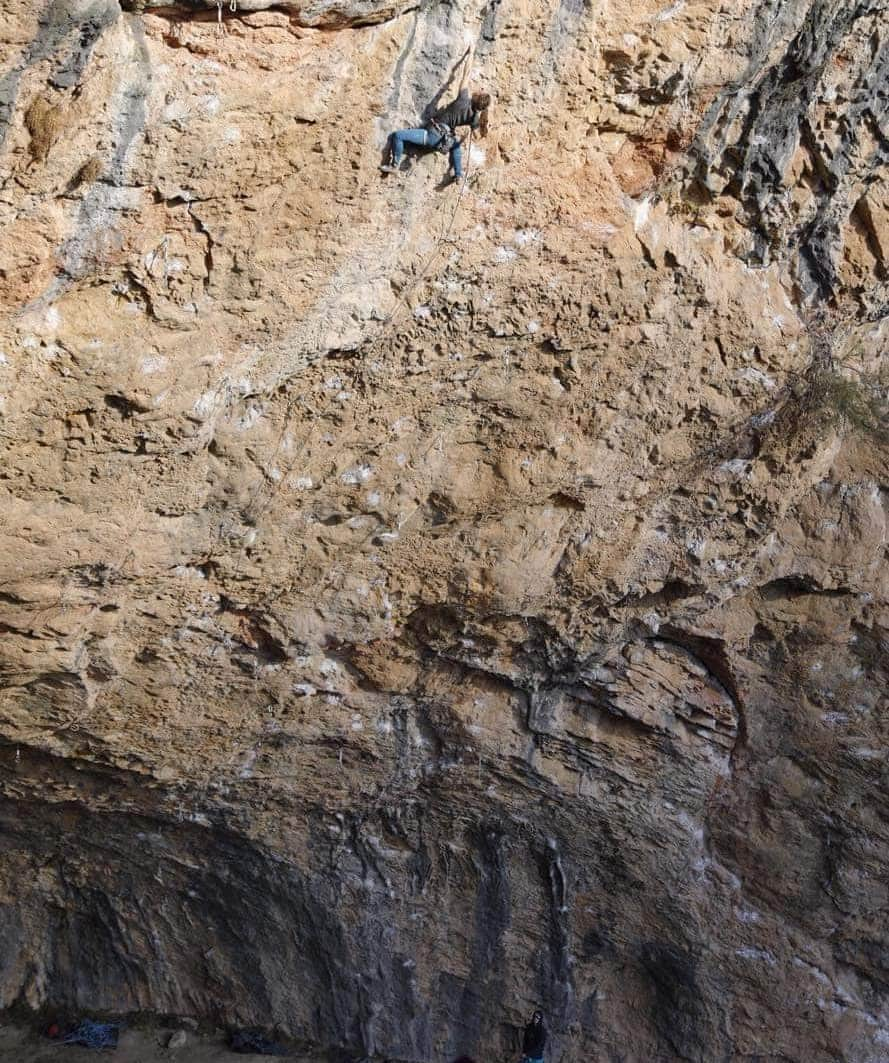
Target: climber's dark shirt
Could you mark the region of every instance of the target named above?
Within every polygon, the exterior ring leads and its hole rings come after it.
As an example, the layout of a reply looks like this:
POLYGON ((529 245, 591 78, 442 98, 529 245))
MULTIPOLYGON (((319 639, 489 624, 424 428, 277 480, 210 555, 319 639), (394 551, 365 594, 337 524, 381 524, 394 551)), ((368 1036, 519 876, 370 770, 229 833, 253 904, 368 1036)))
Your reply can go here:
POLYGON ((464 89, 459 94, 450 104, 435 113, 435 120, 452 128, 460 126, 469 126, 476 129, 479 118, 473 109, 468 89, 464 89))
POLYGON ((545 1047, 547 1036, 545 1027, 542 1022, 538 1024, 531 1022, 525 1026, 523 1041, 523 1053, 527 1056, 534 1059, 541 1058, 545 1047))

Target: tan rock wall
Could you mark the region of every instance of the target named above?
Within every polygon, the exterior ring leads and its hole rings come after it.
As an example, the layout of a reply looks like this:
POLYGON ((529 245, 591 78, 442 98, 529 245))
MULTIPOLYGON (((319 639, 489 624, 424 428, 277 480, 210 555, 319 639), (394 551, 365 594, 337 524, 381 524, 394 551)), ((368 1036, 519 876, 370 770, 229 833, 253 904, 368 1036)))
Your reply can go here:
POLYGON ((554 1060, 882 1060, 889 1036, 886 953, 886 450, 882 435, 812 403, 819 372, 870 381, 885 352, 887 38, 884 12, 870 2, 547 3, 540 0, 429 6, 243 3, 215 3, 6 5, 0 83, 0 409, 2 413, 2 813, 0 1005, 185 1015, 273 1029, 316 1046, 409 1061, 510 1054, 530 1007, 546 1007, 554 1060), (439 188, 446 159, 421 155, 401 178, 376 173, 389 130, 414 122, 471 45, 475 86, 494 93, 490 135, 468 147, 468 183, 439 188))

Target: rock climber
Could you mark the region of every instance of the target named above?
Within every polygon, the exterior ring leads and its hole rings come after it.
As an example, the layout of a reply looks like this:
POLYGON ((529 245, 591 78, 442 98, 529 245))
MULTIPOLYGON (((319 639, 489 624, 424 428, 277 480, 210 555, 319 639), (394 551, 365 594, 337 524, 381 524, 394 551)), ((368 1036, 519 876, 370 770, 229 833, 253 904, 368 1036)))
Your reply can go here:
POLYGON ((523 1057, 523 1063, 543 1063, 543 1054, 547 1039, 547 1032, 543 1020, 543 1013, 537 1009, 533 1014, 529 1023, 525 1026, 522 1045, 523 1057))
POLYGON ((406 143, 437 150, 450 156, 451 172, 448 181, 461 180, 463 176, 462 159, 462 141, 455 132, 457 128, 468 127, 482 137, 486 136, 488 128, 488 112, 491 101, 490 95, 483 92, 469 93, 467 86, 470 71, 471 57, 468 50, 464 60, 458 95, 449 105, 434 112, 424 123, 422 127, 398 130, 390 136, 391 152, 390 160, 379 168, 385 173, 395 173, 399 171, 406 143))

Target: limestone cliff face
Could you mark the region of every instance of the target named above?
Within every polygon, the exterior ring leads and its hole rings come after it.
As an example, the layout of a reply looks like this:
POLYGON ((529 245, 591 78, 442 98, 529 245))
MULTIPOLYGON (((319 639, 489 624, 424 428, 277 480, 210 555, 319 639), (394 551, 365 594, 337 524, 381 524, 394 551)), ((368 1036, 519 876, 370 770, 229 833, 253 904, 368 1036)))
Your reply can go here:
POLYGON ((508 1059, 531 1006, 547 1009, 554 1061, 885 1060, 889 1054, 889 910, 887 456, 884 431, 856 414, 859 393, 878 377, 887 342, 889 33, 883 0, 457 0, 419 5, 378 0, 148 2, 11 0, 0 13, 0 300, 2 710, 0 722, 0 1006, 168 1014, 273 1029, 314 1046, 400 1061, 442 1060, 462 1050, 508 1059), (401 179, 377 175, 387 131, 416 121, 469 45, 476 87, 493 92, 490 135, 468 145, 468 184, 439 188, 444 158, 420 156, 401 179))

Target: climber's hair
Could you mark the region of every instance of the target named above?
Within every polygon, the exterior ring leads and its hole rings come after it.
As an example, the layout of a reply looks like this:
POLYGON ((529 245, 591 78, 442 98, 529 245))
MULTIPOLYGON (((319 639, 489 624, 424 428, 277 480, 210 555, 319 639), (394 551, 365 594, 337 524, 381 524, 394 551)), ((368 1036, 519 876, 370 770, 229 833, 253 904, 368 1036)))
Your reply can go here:
POLYGON ((488 112, 491 102, 491 97, 488 93, 482 92, 477 92, 472 95, 471 102, 473 109, 479 116, 478 135, 484 138, 488 132, 488 112))

